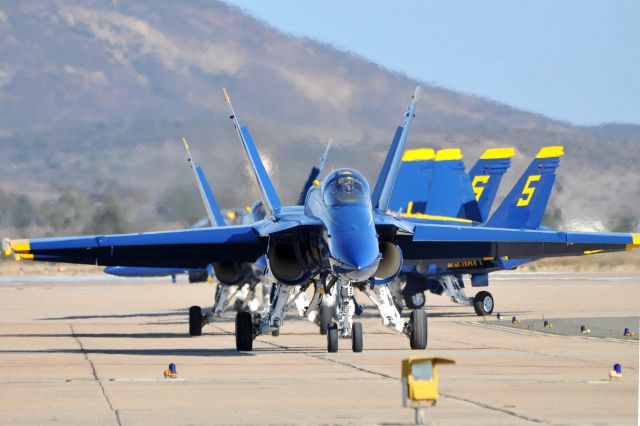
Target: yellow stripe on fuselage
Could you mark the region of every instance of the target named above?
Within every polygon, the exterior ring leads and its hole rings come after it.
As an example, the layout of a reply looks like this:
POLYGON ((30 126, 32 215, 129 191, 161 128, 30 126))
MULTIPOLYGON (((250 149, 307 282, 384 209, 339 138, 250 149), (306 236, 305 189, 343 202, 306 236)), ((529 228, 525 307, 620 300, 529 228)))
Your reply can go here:
POLYGON ((431 160, 435 158, 435 151, 430 148, 418 148, 416 149, 406 150, 403 154, 402 160, 403 162, 431 160))
POLYGON ((630 234, 632 239, 632 243, 627 245, 626 248, 628 250, 632 250, 638 248, 640 248, 640 234, 630 234))
POLYGON ((456 148, 452 148, 454 149, 444 149, 437 151, 435 159, 436 161, 455 160, 460 160, 463 158, 461 150, 456 148))
POLYGON ((22 239, 20 240, 16 240, 11 242, 11 245, 13 252, 21 254, 28 253, 29 253, 30 249, 30 243, 28 239, 22 239))
POLYGON ((536 156, 536 158, 543 158, 562 157, 564 154, 564 147, 562 146, 552 146, 548 147, 544 147, 540 150, 536 156))
POLYGON ((396 217, 407 218, 421 219, 437 221, 446 221, 464 223, 473 223, 473 221, 471 220, 453 217, 440 216, 436 215, 430 215, 422 213, 402 213, 398 214, 398 213, 387 210, 387 213, 392 215, 396 217))
POLYGON ((589 250, 582 252, 586 255, 594 254, 603 252, 603 250, 589 250))
POLYGON ((515 153, 514 148, 492 148, 485 151, 479 159, 503 159, 510 158, 514 157, 515 153))

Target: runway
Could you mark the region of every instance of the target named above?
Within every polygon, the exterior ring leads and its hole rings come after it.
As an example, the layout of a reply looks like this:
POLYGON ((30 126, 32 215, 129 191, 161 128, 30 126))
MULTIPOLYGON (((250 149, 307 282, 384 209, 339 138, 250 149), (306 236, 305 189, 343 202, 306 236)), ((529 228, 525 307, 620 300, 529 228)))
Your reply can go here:
MULTIPOLYGON (((251 353, 235 352, 232 315, 217 324, 204 326, 204 336, 192 338, 187 335, 187 308, 194 304, 206 306, 213 298, 212 284, 172 284, 167 280, 150 281, 73 279, 33 280, 3 279, 0 285, 0 424, 102 424, 106 425, 181 424, 413 424, 414 412, 401 406, 400 360, 418 353, 410 350, 407 338, 383 327, 376 311, 369 306, 363 315, 365 352, 356 355, 350 351, 350 341, 341 341, 338 354, 327 354, 325 337, 319 335, 316 325, 289 316, 279 337, 259 336, 251 353), (169 363, 177 364, 178 379, 165 379, 162 373, 169 363)), ((517 316, 521 324, 476 317, 471 308, 458 306, 440 296, 428 295, 429 349, 418 352, 453 358, 457 364, 440 368, 440 401, 425 414, 431 424, 511 425, 516 424, 636 424, 638 419, 638 334, 640 298, 640 277, 559 275, 508 274, 494 280, 490 288, 496 302, 496 310, 508 319, 517 316), (607 376, 614 363, 622 364, 623 380, 611 383, 607 376), (594 333, 584 336, 573 326, 587 320, 594 333), (554 331, 542 328, 543 317, 559 324, 554 331), (623 338, 623 325, 634 331, 636 338, 623 338), (599 328, 611 331, 606 336, 594 332, 599 328)))

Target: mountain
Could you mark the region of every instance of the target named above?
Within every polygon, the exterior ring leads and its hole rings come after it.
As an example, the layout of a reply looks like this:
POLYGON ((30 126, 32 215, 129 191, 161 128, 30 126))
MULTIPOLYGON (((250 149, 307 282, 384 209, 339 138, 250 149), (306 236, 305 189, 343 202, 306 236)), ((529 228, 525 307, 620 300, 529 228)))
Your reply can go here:
MULTIPOLYGON (((640 154, 640 126, 631 124, 607 124, 595 127, 579 127, 488 100, 440 88, 382 68, 358 56, 310 39, 290 37, 235 8, 217 1, 174 2, 167 0, 107 1, 85 0, 25 0, 0 3, 0 154, 3 170, 0 193, 23 193, 39 202, 51 199, 59 186, 90 194, 106 181, 131 190, 126 205, 136 219, 153 217, 159 205, 168 202, 177 191, 196 191, 179 142, 183 135, 189 139, 196 159, 205 169, 223 206, 249 205, 258 195, 228 117, 220 88, 227 87, 242 123, 249 126, 263 156, 270 160, 272 176, 285 201, 293 202, 309 170, 330 138, 334 140, 330 163, 337 167, 349 165, 360 169, 374 182, 389 143, 416 84, 424 86, 408 145, 463 148, 469 165, 487 147, 516 146, 517 158, 501 193, 505 193, 541 145, 564 144, 566 151, 552 205, 561 209, 563 219, 605 220, 620 212, 640 217, 640 173, 636 167, 640 154)), ((198 203, 196 195, 188 203, 198 203)))

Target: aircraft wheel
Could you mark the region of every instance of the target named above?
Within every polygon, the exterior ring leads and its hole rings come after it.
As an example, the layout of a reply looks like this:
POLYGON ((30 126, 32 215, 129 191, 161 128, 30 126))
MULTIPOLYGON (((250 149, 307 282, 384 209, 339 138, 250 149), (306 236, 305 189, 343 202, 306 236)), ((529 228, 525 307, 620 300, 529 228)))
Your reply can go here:
POLYGON ((252 351, 253 335, 253 326, 252 317, 251 313, 247 312, 239 312, 236 316, 235 332, 236 342, 236 349, 239 351, 252 351))
POLYGON ((426 298, 424 292, 417 292, 409 296, 405 296, 405 302, 406 306, 410 309, 419 309, 423 308, 426 302, 426 298))
POLYGON ((331 322, 328 327, 327 334, 327 346, 328 352, 333 353, 338 352, 338 328, 336 322, 331 322))
POLYGON ((426 312, 422 310, 413 310, 411 314, 411 328, 410 337, 410 347, 415 350, 420 349, 426 349, 427 345, 428 329, 428 325, 426 312))
POLYGON ((319 325, 321 335, 326 335, 329 325, 332 320, 332 308, 323 304, 320 308, 320 327, 319 325))
POLYGON ((354 322, 352 326, 352 348, 353 352, 363 352, 363 333, 362 324, 359 322, 354 322))
POLYGON ((191 306, 189 310, 189 332, 190 336, 201 336, 203 323, 202 310, 200 306, 191 306))
POLYGON ((480 291, 474 298, 473 304, 475 312, 479 316, 484 316, 489 315, 493 312, 494 306, 494 301, 492 296, 490 292, 484 291, 480 291))
POLYGON ((278 328, 274 329, 273 329, 271 333, 273 337, 278 337, 280 333, 280 329, 278 328))

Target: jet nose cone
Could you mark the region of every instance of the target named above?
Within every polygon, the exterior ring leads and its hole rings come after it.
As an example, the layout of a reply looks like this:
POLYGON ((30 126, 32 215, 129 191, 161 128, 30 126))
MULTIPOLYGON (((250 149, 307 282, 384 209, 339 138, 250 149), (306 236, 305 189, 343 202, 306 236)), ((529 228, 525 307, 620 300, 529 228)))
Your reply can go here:
POLYGON ((377 269, 379 262, 379 256, 369 257, 360 256, 357 258, 351 257, 347 259, 343 258, 335 259, 334 266, 334 272, 343 277, 352 281, 365 281, 372 277, 377 269))

